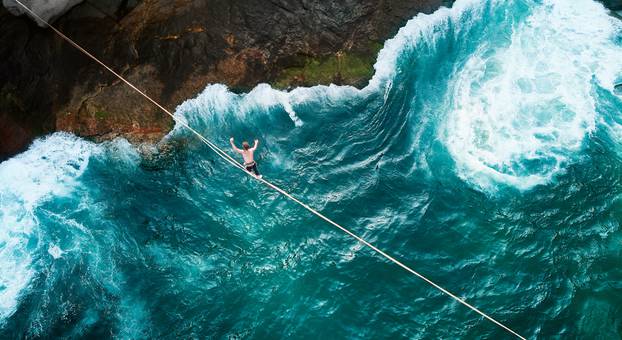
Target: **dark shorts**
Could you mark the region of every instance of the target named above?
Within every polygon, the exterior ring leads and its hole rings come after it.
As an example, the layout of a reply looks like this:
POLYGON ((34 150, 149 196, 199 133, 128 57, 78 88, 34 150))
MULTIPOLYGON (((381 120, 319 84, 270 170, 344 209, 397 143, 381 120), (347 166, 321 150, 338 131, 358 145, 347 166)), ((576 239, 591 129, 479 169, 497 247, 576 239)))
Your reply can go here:
POLYGON ((259 176, 260 175, 258 171, 256 162, 251 163, 247 164, 244 165, 247 171, 252 172, 257 176, 259 176))

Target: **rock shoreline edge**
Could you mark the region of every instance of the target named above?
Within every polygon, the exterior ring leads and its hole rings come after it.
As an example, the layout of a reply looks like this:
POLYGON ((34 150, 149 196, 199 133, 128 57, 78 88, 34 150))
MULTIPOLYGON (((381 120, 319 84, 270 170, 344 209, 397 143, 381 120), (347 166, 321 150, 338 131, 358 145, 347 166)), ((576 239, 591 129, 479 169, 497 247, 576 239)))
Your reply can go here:
MULTIPOLYGON (((373 74, 373 66, 384 41, 392 37, 406 22, 419 13, 430 13, 443 6, 451 6, 454 0, 360 0, 356 1, 262 0, 232 1, 202 0, 85 0, 58 18, 53 24, 166 107, 173 108, 188 98, 193 98, 209 84, 222 83, 235 92, 246 92, 262 82, 282 89, 323 84, 365 86, 373 74)), ((98 142, 123 137, 134 143, 159 141, 174 125, 171 119, 71 46, 24 15, 17 17, 0 6, 0 113, 0 161, 25 150, 34 138, 56 131, 66 131, 98 142)), ((602 0, 612 9, 622 9, 622 0, 602 0)))

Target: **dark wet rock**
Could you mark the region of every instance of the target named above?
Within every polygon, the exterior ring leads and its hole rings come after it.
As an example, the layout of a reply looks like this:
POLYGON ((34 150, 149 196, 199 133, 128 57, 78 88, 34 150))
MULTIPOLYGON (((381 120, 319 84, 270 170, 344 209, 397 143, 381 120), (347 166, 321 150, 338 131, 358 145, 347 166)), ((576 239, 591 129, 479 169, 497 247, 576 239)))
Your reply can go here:
POLYGON ((622 10, 622 0, 600 0, 604 5, 610 9, 615 11, 619 11, 622 10))
MULTIPOLYGON (((193 97, 210 83, 223 83, 236 91, 245 91, 262 82, 268 82, 283 89, 291 86, 336 83, 364 86, 372 73, 372 66, 379 48, 385 40, 393 36, 404 23, 419 12, 433 12, 447 0, 348 0, 337 1, 281 0, 156 0, 148 1, 126 0, 87 0, 76 6, 55 21, 56 26, 168 108, 173 109, 185 99, 193 97)), ((2 7, 0 13, 0 77, 0 158, 5 158, 24 149, 33 138, 52 131, 65 130, 97 141, 122 136, 134 142, 159 140, 171 127, 173 122, 152 105, 47 29, 40 28, 25 16, 15 17, 2 7)))

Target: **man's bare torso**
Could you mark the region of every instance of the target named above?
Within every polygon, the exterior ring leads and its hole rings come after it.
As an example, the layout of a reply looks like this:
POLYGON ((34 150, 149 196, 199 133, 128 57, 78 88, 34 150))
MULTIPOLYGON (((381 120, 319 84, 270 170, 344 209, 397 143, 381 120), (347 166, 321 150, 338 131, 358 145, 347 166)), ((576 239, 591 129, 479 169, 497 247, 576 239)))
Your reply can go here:
POLYGON ((249 164, 254 163, 254 150, 252 149, 247 149, 249 150, 244 150, 241 152, 245 164, 249 164))

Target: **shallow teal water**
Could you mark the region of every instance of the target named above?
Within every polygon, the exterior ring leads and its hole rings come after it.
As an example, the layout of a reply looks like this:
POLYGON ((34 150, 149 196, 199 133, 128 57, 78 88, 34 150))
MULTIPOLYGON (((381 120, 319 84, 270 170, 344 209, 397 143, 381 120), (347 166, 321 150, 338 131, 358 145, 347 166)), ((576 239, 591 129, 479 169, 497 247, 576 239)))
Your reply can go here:
MULTIPOLYGON (((229 136, 260 139, 259 167, 266 177, 527 337, 618 338, 622 335, 622 158, 622 98, 614 93, 614 84, 622 79, 622 25, 595 1, 477 1, 465 0, 432 15, 416 17, 384 46, 369 86, 361 91, 348 87, 318 87, 285 93, 262 86, 241 97, 216 84, 178 108, 177 114, 224 148, 229 136)), ((36 141, 28 151, 0 165, 0 337, 238 338, 501 338, 507 333, 394 265, 389 264, 347 236, 227 166, 180 127, 165 138, 166 152, 144 146, 142 153, 123 140, 97 145, 61 132, 36 141)))

